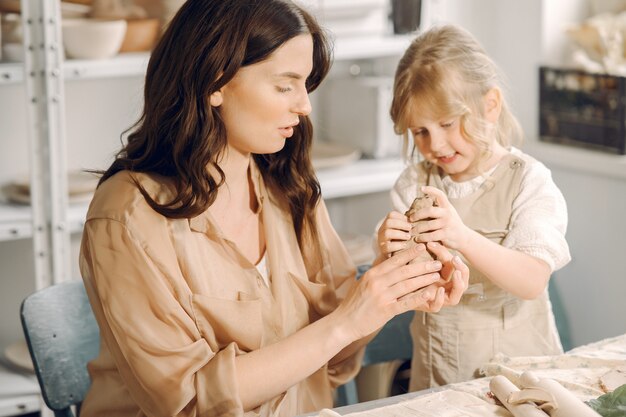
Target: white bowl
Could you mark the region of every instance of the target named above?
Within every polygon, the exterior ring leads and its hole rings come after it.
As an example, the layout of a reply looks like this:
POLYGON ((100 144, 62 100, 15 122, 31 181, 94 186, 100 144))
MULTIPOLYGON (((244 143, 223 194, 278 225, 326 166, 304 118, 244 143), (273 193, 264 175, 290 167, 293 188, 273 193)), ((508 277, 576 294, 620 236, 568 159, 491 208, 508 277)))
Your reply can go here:
POLYGON ((125 36, 127 27, 127 23, 124 19, 116 20, 84 19, 80 18, 76 19, 70 18, 62 21, 62 30, 63 42, 66 54, 68 58, 84 59, 106 59, 115 56, 119 51, 125 36))

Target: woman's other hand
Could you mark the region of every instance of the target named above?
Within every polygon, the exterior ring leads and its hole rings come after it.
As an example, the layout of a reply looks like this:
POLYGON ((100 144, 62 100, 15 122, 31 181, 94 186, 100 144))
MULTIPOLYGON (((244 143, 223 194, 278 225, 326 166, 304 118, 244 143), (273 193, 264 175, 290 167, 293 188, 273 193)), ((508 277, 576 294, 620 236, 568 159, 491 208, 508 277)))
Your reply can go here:
MULTIPOLYGON (((333 314, 337 314, 343 325, 343 330, 351 335, 351 340, 358 340, 377 330, 393 317, 401 313, 411 310, 437 311, 447 303, 451 303, 453 298, 457 296, 463 282, 463 271, 460 279, 453 279, 447 295, 440 272, 445 265, 439 260, 407 264, 427 248, 422 244, 398 253, 368 270, 352 288, 347 296, 333 314)), ((452 257, 444 248, 440 251, 445 262, 451 262, 452 257)))

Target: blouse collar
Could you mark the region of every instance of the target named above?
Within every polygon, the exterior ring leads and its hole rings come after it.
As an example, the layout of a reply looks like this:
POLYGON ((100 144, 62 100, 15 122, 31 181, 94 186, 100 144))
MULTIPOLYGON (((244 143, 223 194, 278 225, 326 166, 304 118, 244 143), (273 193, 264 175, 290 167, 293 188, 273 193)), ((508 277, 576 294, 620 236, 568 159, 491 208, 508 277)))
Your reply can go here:
MULTIPOLYGON (((207 208, 204 212, 197 216, 189 219, 189 227, 194 231, 215 236, 221 236, 221 232, 215 221, 207 208)), ((262 209, 263 203, 268 194, 263 181, 261 173, 252 156, 250 156, 249 171, 254 191, 255 197, 257 201, 257 206, 256 213, 259 213, 262 209)))

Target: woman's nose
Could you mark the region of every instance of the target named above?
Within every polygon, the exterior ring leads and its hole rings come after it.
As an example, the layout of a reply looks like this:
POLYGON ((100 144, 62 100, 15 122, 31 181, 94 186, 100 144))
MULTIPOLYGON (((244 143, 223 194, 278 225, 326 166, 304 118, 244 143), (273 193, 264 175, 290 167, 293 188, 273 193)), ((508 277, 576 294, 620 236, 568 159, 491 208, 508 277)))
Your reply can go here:
POLYGON ((296 100, 293 105, 292 111, 297 114, 301 116, 306 116, 311 113, 312 107, 309 96, 308 92, 305 90, 297 96, 296 100))

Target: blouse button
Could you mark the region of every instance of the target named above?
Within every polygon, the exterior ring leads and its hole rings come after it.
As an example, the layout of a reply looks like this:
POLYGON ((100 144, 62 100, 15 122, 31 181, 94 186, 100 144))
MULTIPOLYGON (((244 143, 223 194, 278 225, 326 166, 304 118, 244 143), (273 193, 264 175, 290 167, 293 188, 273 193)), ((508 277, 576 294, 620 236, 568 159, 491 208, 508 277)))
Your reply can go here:
POLYGON ((521 162, 517 160, 512 160, 510 164, 510 168, 515 169, 521 166, 521 162))

